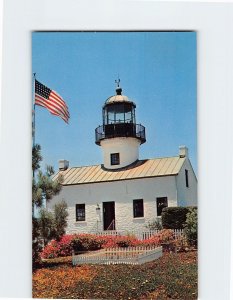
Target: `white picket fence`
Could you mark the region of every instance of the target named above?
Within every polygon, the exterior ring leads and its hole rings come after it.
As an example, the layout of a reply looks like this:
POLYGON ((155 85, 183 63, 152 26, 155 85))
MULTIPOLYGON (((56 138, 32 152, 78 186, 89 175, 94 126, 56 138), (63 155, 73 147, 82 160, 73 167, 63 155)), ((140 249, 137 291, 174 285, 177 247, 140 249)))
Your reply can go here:
POLYGON ((73 265, 90 264, 104 264, 108 265, 113 264, 126 264, 137 265, 152 261, 162 256, 162 247, 129 247, 125 248, 113 248, 101 250, 84 254, 75 255, 73 251, 72 257, 72 261, 73 265))
MULTIPOLYGON (((150 238, 156 234, 158 234, 161 230, 143 231, 136 230, 134 231, 128 231, 120 230, 122 231, 112 230, 108 230, 106 231, 102 231, 92 232, 92 234, 104 236, 133 236, 140 240, 145 240, 150 238)), ((183 233, 183 229, 175 229, 173 230, 174 234, 174 237, 177 238, 182 237, 183 233)))

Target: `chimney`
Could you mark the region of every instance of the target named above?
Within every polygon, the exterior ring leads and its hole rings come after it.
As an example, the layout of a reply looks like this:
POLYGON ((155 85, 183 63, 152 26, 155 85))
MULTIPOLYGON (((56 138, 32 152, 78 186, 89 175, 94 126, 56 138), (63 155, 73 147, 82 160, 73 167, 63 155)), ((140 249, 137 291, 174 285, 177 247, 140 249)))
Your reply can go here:
POLYGON ((59 160, 59 171, 66 171, 64 170, 68 169, 69 165, 69 161, 62 159, 63 160, 59 160))
POLYGON ((187 147, 183 145, 184 146, 179 146, 179 154, 180 158, 182 158, 187 157, 188 159, 188 148, 187 147))

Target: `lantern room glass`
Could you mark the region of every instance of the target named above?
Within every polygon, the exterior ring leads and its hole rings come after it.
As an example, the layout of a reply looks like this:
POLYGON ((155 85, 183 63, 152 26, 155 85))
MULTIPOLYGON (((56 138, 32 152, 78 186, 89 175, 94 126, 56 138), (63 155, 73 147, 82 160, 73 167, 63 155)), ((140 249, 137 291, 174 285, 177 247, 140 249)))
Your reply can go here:
POLYGON ((131 123, 135 124, 136 123, 135 116, 135 107, 133 104, 129 103, 114 103, 116 104, 106 105, 103 109, 103 119, 104 125, 114 124, 125 123, 131 123))

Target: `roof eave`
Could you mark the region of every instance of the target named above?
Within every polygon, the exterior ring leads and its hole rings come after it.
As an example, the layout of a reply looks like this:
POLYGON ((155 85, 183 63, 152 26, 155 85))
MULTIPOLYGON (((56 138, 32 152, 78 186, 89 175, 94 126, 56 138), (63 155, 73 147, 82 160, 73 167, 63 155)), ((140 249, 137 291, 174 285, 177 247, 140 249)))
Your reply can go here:
POLYGON ((63 184, 61 185, 66 186, 83 185, 89 184, 102 183, 109 183, 123 181, 135 180, 151 178, 155 178, 168 177, 176 176, 180 173, 176 173, 172 174, 167 174, 163 175, 149 176, 140 177, 130 178, 118 179, 112 180, 108 180, 88 182, 76 183, 67 184, 63 184))

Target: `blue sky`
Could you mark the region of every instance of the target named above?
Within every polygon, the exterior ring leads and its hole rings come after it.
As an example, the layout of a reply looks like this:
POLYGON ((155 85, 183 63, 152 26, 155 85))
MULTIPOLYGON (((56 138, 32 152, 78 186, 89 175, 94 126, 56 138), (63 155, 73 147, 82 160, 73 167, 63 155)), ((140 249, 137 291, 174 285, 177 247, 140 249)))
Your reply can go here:
POLYGON ((136 103, 136 121, 146 127, 147 142, 140 147, 140 159, 173 156, 177 155, 179 145, 186 145, 189 149, 189 156, 196 173, 197 171, 197 127, 196 86, 197 82, 196 73, 196 32, 33 32, 32 37, 32 73, 36 72, 36 79, 59 93, 64 99, 68 105, 71 117, 68 125, 60 118, 52 115, 44 108, 36 106, 36 142, 42 146, 43 165, 53 165, 56 171, 58 167, 58 160, 63 158, 70 161, 70 166, 102 164, 102 157, 101 148, 95 144, 95 128, 102 124, 102 106, 108 97, 115 94, 115 79, 120 77, 123 93, 136 103))

